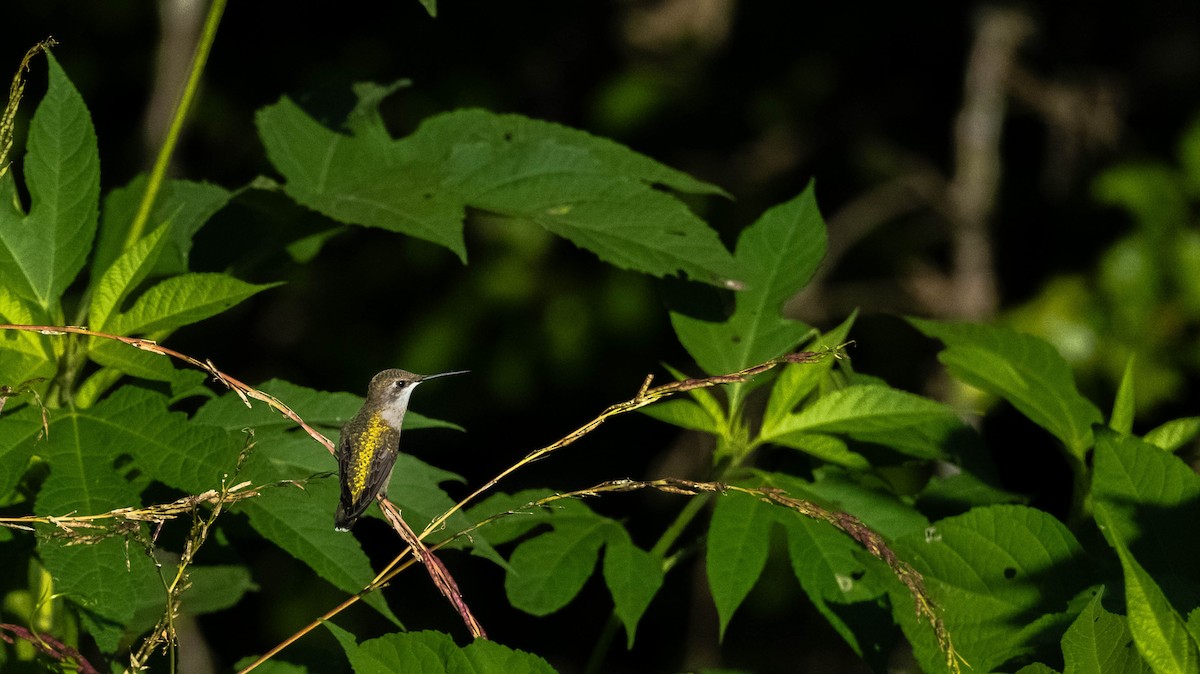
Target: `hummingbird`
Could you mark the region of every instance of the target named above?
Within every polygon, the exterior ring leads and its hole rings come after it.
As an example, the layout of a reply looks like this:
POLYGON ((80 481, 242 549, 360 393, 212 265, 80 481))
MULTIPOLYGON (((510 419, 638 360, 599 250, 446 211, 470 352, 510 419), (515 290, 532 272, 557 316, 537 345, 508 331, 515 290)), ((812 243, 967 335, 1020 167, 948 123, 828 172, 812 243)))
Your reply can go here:
POLYGON ((385 495, 397 457, 402 423, 414 388, 421 382, 440 377, 466 373, 466 370, 445 372, 431 375, 421 375, 398 369, 389 369, 380 372, 373 377, 369 385, 366 401, 352 419, 342 428, 337 451, 340 499, 335 518, 335 528, 339 531, 348 531, 379 494, 385 495))

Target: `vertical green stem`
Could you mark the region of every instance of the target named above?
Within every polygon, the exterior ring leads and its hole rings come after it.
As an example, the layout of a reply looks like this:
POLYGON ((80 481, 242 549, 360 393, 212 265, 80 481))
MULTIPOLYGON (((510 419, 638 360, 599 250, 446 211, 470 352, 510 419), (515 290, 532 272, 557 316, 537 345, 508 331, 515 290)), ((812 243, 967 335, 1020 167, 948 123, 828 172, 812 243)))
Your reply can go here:
POLYGON ((1068 525, 1074 527, 1082 526, 1093 518, 1090 495, 1092 478, 1091 471, 1084 460, 1069 453, 1067 457, 1072 470, 1073 478, 1071 503, 1068 518, 1068 525))
POLYGON ((183 92, 175 111, 167 134, 149 176, 146 189, 127 235, 124 248, 128 249, 141 238, 157 195, 160 189, 174 150, 178 142, 188 112, 194 100, 207 59, 216 36, 217 31, 227 0, 212 0, 203 30, 194 52, 191 70, 183 92))

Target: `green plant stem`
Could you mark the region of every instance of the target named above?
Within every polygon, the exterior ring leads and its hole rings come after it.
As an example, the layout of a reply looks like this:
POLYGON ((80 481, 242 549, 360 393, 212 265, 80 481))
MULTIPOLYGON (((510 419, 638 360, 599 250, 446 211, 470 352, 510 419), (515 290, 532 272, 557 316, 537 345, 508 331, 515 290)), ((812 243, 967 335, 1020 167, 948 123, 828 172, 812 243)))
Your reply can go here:
MULTIPOLYGON (((134 218, 130 225, 122 249, 127 250, 140 239, 145 229, 153 206, 159 192, 172 156, 182 132, 183 126, 199 87, 200 79, 208 59, 227 0, 212 0, 199 41, 193 54, 192 66, 182 94, 174 112, 170 126, 148 178, 147 185, 134 218)), ((85 324, 92 290, 90 286, 83 295, 77 308, 75 324, 85 324)), ((70 371, 65 379, 73 382, 87 359, 83 353, 81 357, 66 364, 70 371)))
POLYGON ((1068 453, 1068 461, 1072 470, 1072 493, 1070 509, 1068 516, 1068 525, 1074 528, 1078 528, 1093 518, 1090 495, 1092 476, 1089 468, 1085 462, 1068 453))
POLYGON ((152 208, 163 181, 172 156, 179 139, 189 110, 195 97, 227 0, 212 0, 201 35, 195 50, 188 79, 174 114, 167 134, 148 178, 146 189, 127 234, 123 249, 128 249, 140 239, 146 226, 152 208))

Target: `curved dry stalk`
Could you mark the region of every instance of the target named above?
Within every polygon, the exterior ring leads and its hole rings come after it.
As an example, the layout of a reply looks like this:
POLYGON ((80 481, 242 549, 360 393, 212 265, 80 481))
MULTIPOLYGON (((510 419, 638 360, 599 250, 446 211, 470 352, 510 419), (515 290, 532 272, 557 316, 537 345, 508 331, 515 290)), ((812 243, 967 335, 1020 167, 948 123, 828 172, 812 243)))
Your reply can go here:
MULTIPOLYGON (((33 531, 32 524, 51 524, 68 536, 74 535, 76 529, 98 529, 104 526, 101 522, 108 520, 120 522, 148 522, 158 524, 192 513, 201 505, 219 506, 224 503, 232 503, 258 496, 262 489, 272 485, 252 486, 248 480, 221 491, 209 490, 200 494, 186 496, 171 502, 145 506, 137 508, 125 507, 97 514, 81 515, 0 517, 0 526, 23 530, 33 531)), ((82 540, 74 542, 87 542, 82 540)))
POLYGON ((422 539, 445 524, 448 518, 484 493, 490 490, 503 479, 525 466, 573 443, 598 427, 610 417, 634 411, 666 397, 682 392, 728 384, 745 382, 748 378, 767 371, 781 364, 794 363, 814 363, 828 357, 841 358, 843 349, 853 342, 848 342, 839 346, 815 352, 811 351, 791 353, 733 373, 702 378, 691 378, 677 381, 651 388, 653 374, 647 375, 635 398, 610 406, 593 419, 557 441, 530 453, 515 464, 506 469, 431 522, 420 535, 422 539))
POLYGON ((641 481, 628 479, 611 480, 583 489, 555 494, 532 501, 516 509, 498 513, 476 523, 433 546, 437 549, 500 519, 547 506, 561 500, 599 496, 606 493, 618 493, 649 489, 678 495, 691 496, 737 492, 755 497, 764 502, 787 508, 806 517, 827 522, 853 539, 872 555, 887 565, 913 598, 917 615, 928 622, 934 631, 939 647, 946 656, 948 669, 953 672, 960 672, 959 662, 966 662, 954 648, 950 634, 937 611, 935 603, 925 587, 922 576, 907 562, 897 557, 881 536, 858 518, 848 513, 827 509, 813 502, 793 497, 782 489, 745 487, 719 482, 703 482, 674 478, 641 481))

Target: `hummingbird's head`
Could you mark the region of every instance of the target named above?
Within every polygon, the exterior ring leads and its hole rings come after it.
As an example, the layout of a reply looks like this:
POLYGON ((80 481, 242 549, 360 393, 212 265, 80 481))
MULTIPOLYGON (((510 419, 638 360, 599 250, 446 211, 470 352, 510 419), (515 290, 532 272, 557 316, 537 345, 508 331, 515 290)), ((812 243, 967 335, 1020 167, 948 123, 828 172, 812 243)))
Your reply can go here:
POLYGON ((389 369, 380 372, 373 377, 368 388, 367 402, 378 407, 384 416, 396 429, 400 426, 412 392, 416 385, 426 380, 444 376, 464 373, 466 371, 457 371, 426 375, 415 374, 401 369, 389 369))
POLYGON ((396 369, 388 369, 380 372, 373 377, 368 388, 367 402, 381 412, 394 426, 399 427, 406 409, 413 389, 422 380, 421 376, 404 370, 396 369))

